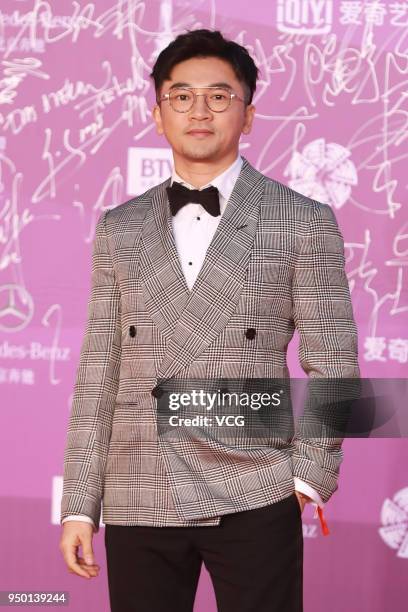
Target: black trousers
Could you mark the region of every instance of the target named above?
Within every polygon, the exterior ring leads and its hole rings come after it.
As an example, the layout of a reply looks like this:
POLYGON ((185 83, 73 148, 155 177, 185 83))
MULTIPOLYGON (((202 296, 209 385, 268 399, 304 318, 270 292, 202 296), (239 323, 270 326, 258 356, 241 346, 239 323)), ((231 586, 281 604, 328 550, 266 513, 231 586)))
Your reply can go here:
POLYGON ((208 570, 215 592, 218 612, 303 612, 303 541, 301 511, 296 495, 294 494, 278 502, 264 507, 222 516, 219 526, 187 527, 159 527, 106 525, 105 536, 110 602, 112 612, 192 612, 202 561, 208 570))

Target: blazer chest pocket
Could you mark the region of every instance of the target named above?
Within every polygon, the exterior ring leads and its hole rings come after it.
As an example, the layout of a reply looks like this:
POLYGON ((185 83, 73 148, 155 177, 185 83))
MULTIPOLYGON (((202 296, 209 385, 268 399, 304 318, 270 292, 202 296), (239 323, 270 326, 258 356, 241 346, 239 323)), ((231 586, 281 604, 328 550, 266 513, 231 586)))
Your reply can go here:
POLYGON ((247 280, 248 283, 254 282, 269 285, 291 285, 293 273, 293 264, 289 253, 281 252, 270 258, 266 258, 262 259, 258 257, 251 259, 248 267, 247 280))

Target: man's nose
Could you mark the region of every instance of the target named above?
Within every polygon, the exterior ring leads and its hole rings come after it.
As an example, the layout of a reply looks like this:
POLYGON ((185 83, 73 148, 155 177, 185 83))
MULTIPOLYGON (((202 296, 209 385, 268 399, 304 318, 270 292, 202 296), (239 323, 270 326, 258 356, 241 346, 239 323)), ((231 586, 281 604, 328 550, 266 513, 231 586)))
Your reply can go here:
POLYGON ((205 96, 204 94, 198 94, 195 98, 193 105, 190 111, 193 116, 210 116, 211 112, 206 103, 205 96))

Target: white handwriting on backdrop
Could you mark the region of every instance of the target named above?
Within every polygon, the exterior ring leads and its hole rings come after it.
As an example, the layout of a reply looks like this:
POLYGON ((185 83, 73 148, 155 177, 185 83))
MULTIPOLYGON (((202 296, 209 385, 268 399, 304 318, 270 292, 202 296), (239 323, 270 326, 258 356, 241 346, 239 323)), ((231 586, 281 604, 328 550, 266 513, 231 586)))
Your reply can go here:
MULTIPOLYGON (((238 14, 227 0, 163 0, 152 3, 129 0, 88 2, 28 0, 2 2, 0 12, 0 270, 0 329, 11 338, 28 328, 35 343, 42 337, 41 354, 48 362, 48 382, 55 385, 65 379, 59 368, 77 346, 83 330, 89 286, 90 248, 99 214, 165 179, 171 171, 171 153, 166 141, 155 133, 151 115, 155 92, 149 74, 160 51, 180 32, 201 27, 221 29, 226 36, 245 46, 261 71, 254 99, 257 111, 252 134, 241 138, 241 151, 261 171, 312 198, 328 203, 334 210, 345 239, 347 270, 366 365, 387 362, 395 376, 408 370, 407 309, 408 224, 406 220, 408 99, 408 2, 334 2, 330 0, 279 0, 273 3, 257 0, 238 14), (64 329, 76 329, 68 348, 64 329)), ((24 379, 7 367, 0 369, 1 383, 24 379)), ((10 343, 0 351, 0 358, 10 359, 13 351, 10 343)), ((28 366, 33 366, 32 352, 27 351, 28 366)))

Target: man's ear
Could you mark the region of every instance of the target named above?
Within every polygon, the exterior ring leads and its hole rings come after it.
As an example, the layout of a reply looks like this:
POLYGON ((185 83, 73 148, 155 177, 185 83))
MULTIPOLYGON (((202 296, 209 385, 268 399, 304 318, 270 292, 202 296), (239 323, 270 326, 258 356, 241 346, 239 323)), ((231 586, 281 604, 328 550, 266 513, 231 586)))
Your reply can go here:
POLYGON ((242 129, 242 133, 246 134, 250 133, 256 109, 254 105, 252 104, 251 104, 246 107, 245 112, 245 118, 244 123, 242 129))
POLYGON ((159 135, 162 135, 164 132, 162 124, 161 113, 160 106, 156 103, 152 110, 152 115, 156 125, 156 130, 159 135))

